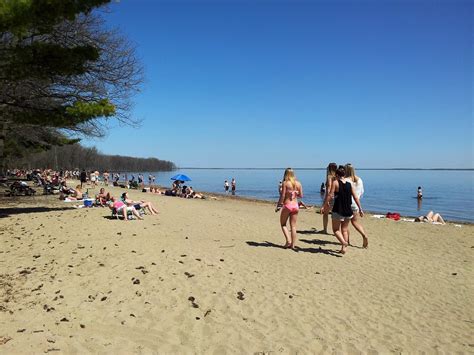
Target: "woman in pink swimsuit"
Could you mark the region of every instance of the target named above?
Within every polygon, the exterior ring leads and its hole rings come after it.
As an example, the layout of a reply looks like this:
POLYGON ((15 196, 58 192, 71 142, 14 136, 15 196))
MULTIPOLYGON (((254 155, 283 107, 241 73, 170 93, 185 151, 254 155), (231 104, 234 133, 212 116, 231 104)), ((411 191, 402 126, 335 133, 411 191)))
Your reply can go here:
POLYGON ((299 207, 297 197, 303 197, 303 192, 301 183, 296 180, 294 172, 291 168, 287 168, 285 171, 279 200, 275 212, 279 211, 281 208, 280 222, 282 230, 286 240, 285 248, 289 248, 294 249, 297 237, 296 232, 297 214, 298 216, 299 207), (287 226, 288 218, 290 220, 291 236, 287 226))

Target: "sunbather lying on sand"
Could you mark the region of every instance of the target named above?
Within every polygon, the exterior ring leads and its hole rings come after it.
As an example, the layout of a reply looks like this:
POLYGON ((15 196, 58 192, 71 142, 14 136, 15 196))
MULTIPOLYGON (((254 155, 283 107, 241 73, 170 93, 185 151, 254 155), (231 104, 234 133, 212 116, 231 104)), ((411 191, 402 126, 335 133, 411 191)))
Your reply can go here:
POLYGON ((420 216, 416 218, 415 217, 415 222, 426 222, 443 224, 444 226, 445 222, 441 215, 438 213, 435 214, 433 211, 431 211, 425 216, 420 216))

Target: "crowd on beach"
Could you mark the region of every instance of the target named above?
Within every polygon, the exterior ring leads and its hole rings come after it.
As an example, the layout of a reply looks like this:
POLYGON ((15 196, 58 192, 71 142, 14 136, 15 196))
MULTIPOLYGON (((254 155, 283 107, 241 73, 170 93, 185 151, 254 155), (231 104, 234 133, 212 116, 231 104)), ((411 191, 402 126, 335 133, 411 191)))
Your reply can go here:
POLYGON ((133 173, 128 180, 128 174, 112 173, 105 171, 101 173, 95 170, 89 171, 83 170, 66 170, 56 171, 52 169, 34 169, 28 170, 15 169, 7 171, 6 179, 11 178, 23 179, 14 183, 29 185, 23 180, 32 181, 35 186, 44 188, 44 194, 58 194, 60 200, 67 202, 84 201, 84 205, 78 205, 82 207, 87 206, 109 207, 112 211, 112 216, 121 217, 126 221, 130 219, 142 219, 145 213, 156 215, 158 211, 151 201, 130 199, 126 191, 118 198, 106 191, 106 187, 115 186, 129 189, 134 188, 139 189, 143 192, 163 195, 197 199, 205 199, 204 195, 193 190, 192 186, 187 186, 180 180, 174 181, 170 189, 164 190, 155 185, 155 176, 150 174, 148 178, 150 184, 145 187, 143 174, 138 174, 137 179, 133 173), (104 185, 95 196, 89 196, 89 188, 94 189, 100 185, 104 185), (78 180, 74 188, 67 185, 71 180, 78 180))
MULTIPOLYGON (((320 191, 324 196, 324 201, 319 212, 323 215, 323 233, 328 234, 329 214, 331 214, 333 233, 341 245, 340 253, 345 254, 350 243, 350 223, 363 238, 363 248, 368 248, 368 238, 360 219, 364 216, 360 200, 364 192, 363 180, 356 174, 355 169, 351 164, 341 165, 330 163, 326 170, 326 182, 321 184, 320 191)), ((298 212, 302 206, 306 207, 299 198, 303 198, 303 188, 301 183, 297 180, 294 172, 291 168, 287 168, 284 173, 283 179, 279 184, 280 197, 274 212, 281 211, 280 218, 280 224, 285 240, 284 248, 295 249, 297 238, 296 228, 298 212), (287 227, 289 221, 290 229, 287 227)), ((445 224, 445 222, 440 214, 430 211, 427 215, 418 217, 413 221, 445 224)), ((422 199, 422 189, 418 186, 418 199, 422 199)))
MULTIPOLYGON (((162 189, 155 185, 155 175, 148 174, 148 186, 145 186, 145 177, 141 172, 138 176, 118 173, 80 170, 67 170, 39 169, 27 170, 16 169, 7 171, 7 177, 15 177, 33 181, 36 185, 44 188, 45 194, 58 192, 60 200, 68 201, 93 200, 92 206, 110 207, 114 216, 123 217, 125 221, 131 216, 141 220, 145 211, 153 215, 159 212, 150 201, 142 200, 136 201, 130 199, 127 192, 123 193, 118 199, 105 189, 111 185, 126 188, 135 188, 149 193, 186 198, 205 199, 205 195, 195 192, 192 186, 187 186, 183 180, 174 180, 170 189, 162 189), (95 188, 100 184, 104 185, 93 199, 89 197, 88 187, 95 188), (74 188, 67 185, 70 180, 79 180, 74 188)), ((324 199, 320 212, 323 216, 323 226, 322 232, 327 234, 330 214, 332 221, 331 225, 333 233, 341 245, 340 252, 345 254, 350 243, 350 224, 362 236, 364 249, 368 247, 368 238, 360 219, 364 216, 360 200, 364 192, 363 180, 357 175, 352 164, 340 165, 331 162, 326 168, 326 181, 321 184, 320 191, 324 199)), ((285 240, 284 248, 295 249, 297 240, 296 231, 297 218, 299 209, 307 207, 302 200, 303 196, 303 187, 297 179, 293 170, 288 168, 279 184, 279 199, 275 211, 281 211, 280 218, 280 224, 285 240)), ((425 215, 415 218, 414 222, 427 222, 437 224, 446 224, 441 214, 431 211, 425 215)), ((227 195, 230 191, 234 196, 236 189, 236 179, 232 178, 229 185, 228 179, 224 181, 224 190, 227 195)), ((423 195, 421 185, 417 191, 417 199, 422 199, 423 195)), ((27 184, 21 180, 20 184, 27 184)))

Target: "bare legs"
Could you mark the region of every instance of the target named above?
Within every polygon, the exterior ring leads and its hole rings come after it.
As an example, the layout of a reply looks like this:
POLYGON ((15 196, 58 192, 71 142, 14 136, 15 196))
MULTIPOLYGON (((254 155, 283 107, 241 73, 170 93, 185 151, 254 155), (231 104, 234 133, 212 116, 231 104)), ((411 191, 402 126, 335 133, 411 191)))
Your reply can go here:
POLYGON ((323 231, 326 235, 327 233, 327 229, 329 218, 329 210, 325 210, 323 214, 323 231))
POLYGON ((133 207, 126 207, 124 206, 121 211, 123 215, 124 219, 124 221, 128 221, 128 217, 127 215, 130 210, 132 213, 137 219, 142 220, 144 219, 140 216, 140 215, 138 211, 133 207))
POLYGON ((143 208, 148 208, 149 212, 153 215, 155 215, 159 212, 158 211, 153 205, 151 202, 145 202, 140 204, 140 206, 143 208))
POLYGON ((348 244, 347 240, 348 238, 348 232, 349 220, 339 221, 341 220, 332 219, 332 226, 333 232, 336 237, 341 244, 341 248, 340 253, 345 254, 348 244))
POLYGON ((281 228, 286 240, 285 248, 294 248, 297 238, 296 232, 297 214, 299 213, 290 213, 289 209, 283 208, 281 211, 280 220, 281 228), (290 220, 291 233, 288 229, 287 224, 288 219, 290 220))
POLYGON ((134 208, 132 209, 132 213, 137 219, 142 220, 144 219, 140 216, 140 215, 138 211, 134 208))
POLYGON ((439 213, 435 213, 437 214, 434 214, 433 218, 433 222, 438 222, 444 224, 445 224, 445 222, 441 215, 439 213))
MULTIPOLYGON (((363 238, 363 248, 367 248, 368 246, 368 239, 366 235, 365 231, 362 225, 359 221, 357 214, 359 212, 354 212, 353 219, 352 217, 351 222, 354 227, 359 233, 363 238)), ((348 232, 348 236, 347 243, 350 244, 349 237, 349 230, 348 232)))
POLYGON ((444 224, 445 224, 445 222, 441 215, 438 213, 435 214, 433 211, 430 211, 426 216, 429 222, 438 222, 444 224))
POLYGON ((297 240, 296 227, 298 211, 294 213, 290 214, 290 218, 291 236, 292 240, 291 245, 292 250, 295 246, 297 240))

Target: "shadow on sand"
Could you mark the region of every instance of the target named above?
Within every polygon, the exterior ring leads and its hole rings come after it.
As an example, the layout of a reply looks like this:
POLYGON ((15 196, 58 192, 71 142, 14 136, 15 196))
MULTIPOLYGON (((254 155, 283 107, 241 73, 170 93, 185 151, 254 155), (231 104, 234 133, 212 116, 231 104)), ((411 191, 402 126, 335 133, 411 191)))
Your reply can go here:
MULTIPOLYGON (((339 253, 331 250, 323 249, 321 247, 317 248, 307 248, 297 247, 291 251, 299 253, 300 252, 305 252, 319 254, 324 254, 333 256, 338 257, 343 257, 339 253)), ((246 241, 246 242, 249 246, 258 247, 271 247, 275 248, 286 249, 284 246, 267 241, 263 242, 246 241)))
MULTIPOLYGON (((299 241, 310 244, 321 245, 333 245, 340 246, 340 243, 336 241, 323 240, 319 239, 299 239, 299 241)), ((297 231, 297 233, 302 234, 322 234, 324 233, 320 232, 311 233, 311 231, 297 231)), ((365 249, 365 248, 351 244, 349 246, 352 248, 361 249, 365 249)), ((332 237, 335 239, 334 235, 332 237)))
POLYGON ((42 213, 46 212, 63 211, 76 209, 73 207, 14 207, 12 208, 0 208, 0 218, 3 218, 8 217, 13 215, 35 213, 42 213))

